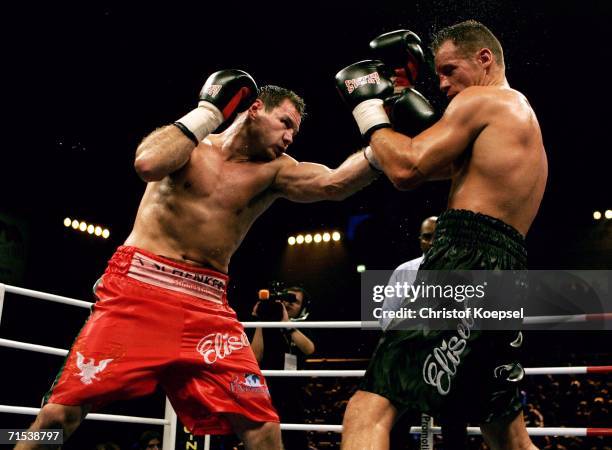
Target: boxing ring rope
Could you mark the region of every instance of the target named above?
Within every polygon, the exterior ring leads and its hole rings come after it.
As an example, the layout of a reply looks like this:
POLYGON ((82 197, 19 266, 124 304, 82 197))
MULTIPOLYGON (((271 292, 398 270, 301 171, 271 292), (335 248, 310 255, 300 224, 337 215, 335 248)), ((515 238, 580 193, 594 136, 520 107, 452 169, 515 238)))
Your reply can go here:
MULTIPOLYGON (((168 420, 164 419, 119 415, 91 413, 86 416, 87 420, 92 420, 129 423, 159 425, 165 425, 170 424, 168 420)), ((0 412, 17 414, 32 415, 37 415, 41 408, 0 405, 0 412)))
MULTIPOLYGON (((526 427, 530 436, 570 436, 581 437, 604 436, 612 436, 612 428, 582 428, 548 427, 526 427)), ((280 429, 290 431, 310 431, 333 432, 342 433, 342 425, 286 424, 282 424, 280 429)), ((479 427, 467 427, 468 435, 482 435, 479 427)), ((414 426, 410 428, 410 434, 420 434, 423 428, 414 426)), ((436 426, 429 428, 434 434, 441 434, 441 427, 436 426)))
MULTIPOLYGON (((177 416, 166 397, 165 419, 92 413, 87 415, 86 420, 99 420, 115 422, 160 425, 164 426, 163 448, 174 450, 176 435, 177 416)), ((244 328, 341 328, 345 329, 369 326, 376 326, 378 322, 346 321, 311 322, 243 322, 244 328)), ((4 284, 0 283, 0 323, 2 316, 5 292, 90 309, 93 303, 4 284)), ((526 429, 530 436, 612 436, 612 428, 594 428, 534 427, 526 429)), ((362 377, 365 370, 262 370, 263 375, 270 377, 362 377)), ((612 373, 612 366, 577 366, 575 367, 547 367, 525 368, 525 375, 612 373)), ((66 356, 69 350, 0 338, 0 346, 60 356, 66 356)), ((342 432, 342 425, 292 424, 281 424, 281 430, 290 431, 342 432)), ((40 409, 36 408, 5 405, 0 405, 0 413, 6 413, 36 415, 40 409)), ((421 427, 415 426, 410 428, 410 434, 419 434, 426 431, 432 434, 440 434, 440 427, 430 427, 426 430, 421 427)), ((467 427, 468 435, 481 435, 480 427, 467 427)), ((532 323, 550 323, 548 317, 544 317, 541 322, 537 321, 541 318, 532 318, 532 323)), ((580 315, 580 320, 589 320, 588 315, 580 315)), ((205 449, 209 444, 209 438, 205 443, 205 449)), ((601 313, 597 319, 601 321, 601 313)))

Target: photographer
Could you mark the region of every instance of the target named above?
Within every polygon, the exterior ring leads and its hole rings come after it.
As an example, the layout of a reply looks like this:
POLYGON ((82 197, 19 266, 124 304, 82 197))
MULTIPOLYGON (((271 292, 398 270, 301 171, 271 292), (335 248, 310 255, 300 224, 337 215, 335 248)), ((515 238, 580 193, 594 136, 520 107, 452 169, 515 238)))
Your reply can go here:
MULTIPOLYGON (((273 369, 296 370, 303 365, 304 357, 312 354, 315 350, 315 345, 311 339, 298 329, 288 328, 256 328, 251 344, 252 349, 262 369, 273 369)), ((272 290, 267 299, 260 293, 260 300, 255 304, 252 314, 260 320, 267 321, 303 321, 309 316, 310 299, 308 293, 302 288, 297 286, 276 291, 272 290)), ((277 409, 282 423, 304 423, 304 409, 302 403, 302 388, 303 384, 298 378, 278 377, 269 377, 267 382, 271 395, 273 404, 277 409)), ((283 441, 286 448, 294 450, 308 449, 308 445, 305 432, 292 431, 283 434, 283 441)))

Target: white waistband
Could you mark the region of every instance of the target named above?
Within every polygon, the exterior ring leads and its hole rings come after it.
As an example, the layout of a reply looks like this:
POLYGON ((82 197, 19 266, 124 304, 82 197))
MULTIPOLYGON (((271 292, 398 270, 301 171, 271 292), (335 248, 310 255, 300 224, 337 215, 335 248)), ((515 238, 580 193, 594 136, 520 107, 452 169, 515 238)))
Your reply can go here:
POLYGON ((226 287, 226 282, 223 278, 208 274, 204 274, 187 270, 163 263, 135 251, 131 261, 127 276, 148 284, 193 296, 219 304, 223 304, 226 287))

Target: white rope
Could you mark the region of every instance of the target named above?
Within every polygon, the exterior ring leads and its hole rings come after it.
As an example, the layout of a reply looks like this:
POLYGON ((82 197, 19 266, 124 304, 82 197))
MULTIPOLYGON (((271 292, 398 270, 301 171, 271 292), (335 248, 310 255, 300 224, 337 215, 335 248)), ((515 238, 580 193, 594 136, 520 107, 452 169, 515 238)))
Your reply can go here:
POLYGON ((297 322, 281 322, 255 321, 253 322, 242 322, 243 328, 335 328, 339 329, 360 328, 375 328, 380 329, 380 324, 375 321, 323 321, 297 322))
POLYGON ((523 324, 527 325, 540 324, 552 324, 575 323, 594 321, 608 321, 612 320, 612 313, 590 313, 586 314, 566 315, 542 316, 528 316, 523 319, 523 324))
MULTIPOLYGON (((604 428, 601 429, 584 428, 547 427, 546 427, 528 427, 527 429, 529 436, 587 436, 587 430, 591 436, 599 434, 604 435, 612 430, 604 428), (596 431, 600 430, 600 434, 596 431)), ((308 431, 331 432, 342 433, 342 425, 301 424, 280 424, 281 430, 292 431, 308 431)), ((467 427, 467 431, 469 435, 481 435, 482 433, 479 427, 467 427)), ((422 427, 414 426, 410 428, 410 434, 421 434, 422 427)), ((441 434, 441 427, 436 426, 429 428, 433 434, 441 434)))
MULTIPOLYGON (((595 429, 583 428, 547 427, 528 427, 527 430, 530 436, 586 436, 588 430, 590 435, 605 434, 609 434, 612 430, 608 428, 595 429)), ((120 415, 101 414, 93 413, 87 415, 86 419, 91 420, 157 425, 168 425, 170 420, 162 419, 120 415)), ((288 424, 280 424, 281 430, 292 431, 308 431, 331 432, 342 433, 342 425, 300 424, 288 424)), ((0 412, 18 414, 37 415, 41 408, 23 407, 4 405, 0 405, 0 412)), ((479 427, 467 427, 468 435, 480 435, 481 432, 479 427)), ((421 427, 414 426, 409 429, 411 434, 421 434, 421 427)), ((440 434, 442 428, 438 427, 431 427, 431 431, 435 434, 440 434)))
POLYGON ((31 297, 49 301, 76 306, 84 308, 90 309, 93 303, 62 296, 18 287, 9 285, 5 285, 6 291, 7 292, 19 295, 29 296, 31 297))
MULTIPOLYGON (((157 425, 166 425, 170 422, 164 419, 130 416, 105 414, 91 413, 86 416, 86 419, 91 420, 116 422, 157 425)), ((0 412, 7 413, 31 415, 38 415, 40 408, 0 405, 0 412)))
MULTIPOLYGON (((263 376, 276 377, 282 376, 293 377, 333 377, 337 376, 344 377, 360 377, 365 374, 365 370, 291 370, 287 371, 283 370, 262 370, 263 376)), ((588 373, 588 367, 584 366, 578 366, 576 367, 547 367, 525 368, 525 375, 553 375, 584 374, 588 373)), ((612 372, 612 368, 608 371, 612 372)))
MULTIPOLYGON (((380 329, 380 323, 377 321, 330 321, 308 322, 260 322, 243 322, 244 328, 345 328, 355 328, 380 329)), ((2 290, 13 294, 22 295, 44 300, 76 306, 89 309, 94 303, 85 301, 10 285, 0 284, 0 319, 2 310, 2 290)), ((559 315, 553 316, 528 316, 523 319, 523 323, 528 325, 539 324, 561 323, 576 322, 584 322, 590 320, 608 320, 612 317, 612 313, 601 313, 599 314, 559 315)))
POLYGON ((169 422, 163 419, 131 416, 91 413, 86 416, 86 419, 92 420, 103 421, 119 422, 126 423, 147 424, 156 425, 165 425, 169 422))
MULTIPOLYGON (((293 370, 289 371, 281 370, 262 370, 263 376, 277 377, 281 376, 292 377, 360 377, 364 375, 365 370, 293 370)), ((0 346, 42 353, 64 356, 68 355, 68 350, 34 344, 26 343, 0 338, 0 346)), ((589 367, 583 366, 576 367, 549 367, 525 368, 525 375, 572 374, 587 374, 589 367)), ((598 373, 612 372, 612 366, 607 366, 611 369, 606 371, 602 370, 598 373)))
POLYGON ((331 432, 342 433, 342 425, 338 425, 306 424, 301 424, 281 423, 280 426, 281 430, 292 431, 312 431, 331 432))
POLYGON ((41 353, 51 354, 61 356, 65 356, 68 354, 68 350, 34 344, 21 342, 17 341, 0 338, 0 346, 18 349, 36 352, 41 353))
POLYGON ((262 370, 262 374, 267 377, 332 377, 361 377, 365 374, 365 370, 262 370))
POLYGON ((588 368, 585 366, 577 366, 575 367, 547 367, 529 368, 525 368, 525 375, 541 375, 578 374, 586 374, 588 368))

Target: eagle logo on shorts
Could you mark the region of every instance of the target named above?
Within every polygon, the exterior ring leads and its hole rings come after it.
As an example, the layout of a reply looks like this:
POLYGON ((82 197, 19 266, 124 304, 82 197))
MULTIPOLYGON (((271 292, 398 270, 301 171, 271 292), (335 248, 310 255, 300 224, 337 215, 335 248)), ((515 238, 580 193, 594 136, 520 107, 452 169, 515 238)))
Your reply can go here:
POLYGON ((95 364, 95 360, 93 358, 89 358, 89 362, 85 362, 85 357, 79 352, 77 352, 77 361, 76 363, 77 367, 81 372, 76 375, 81 377, 80 380, 82 383, 87 385, 92 384, 93 380, 98 380, 100 379, 95 375, 102 372, 113 359, 105 359, 100 361, 98 365, 95 364))

